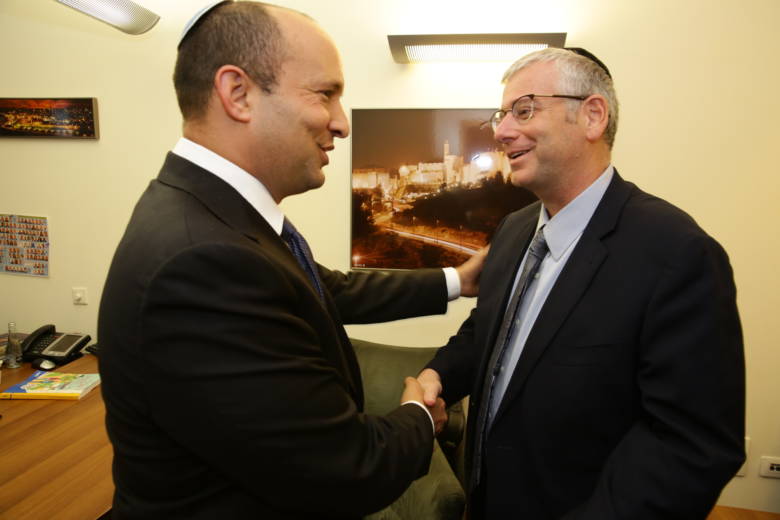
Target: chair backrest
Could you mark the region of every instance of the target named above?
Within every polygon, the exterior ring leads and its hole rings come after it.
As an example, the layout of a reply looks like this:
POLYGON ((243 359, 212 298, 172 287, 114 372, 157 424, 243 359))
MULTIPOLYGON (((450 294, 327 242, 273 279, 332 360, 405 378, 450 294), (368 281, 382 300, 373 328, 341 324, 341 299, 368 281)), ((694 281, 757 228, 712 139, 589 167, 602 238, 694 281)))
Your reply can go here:
POLYGON ((365 413, 384 415, 398 407, 400 397, 403 391, 404 385, 403 381, 406 376, 416 376, 434 355, 437 349, 395 346, 370 342, 358 339, 350 338, 356 353, 360 365, 365 397, 365 413))

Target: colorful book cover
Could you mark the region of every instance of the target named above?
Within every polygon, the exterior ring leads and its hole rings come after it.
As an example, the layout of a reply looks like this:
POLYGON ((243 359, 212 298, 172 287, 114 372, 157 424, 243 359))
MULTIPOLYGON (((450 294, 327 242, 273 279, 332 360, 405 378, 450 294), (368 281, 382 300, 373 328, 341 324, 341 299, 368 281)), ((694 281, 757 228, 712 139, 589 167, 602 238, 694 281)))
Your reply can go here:
POLYGON ((0 393, 0 399, 80 399, 101 382, 99 374, 77 374, 54 372, 49 372, 40 370, 35 372, 24 381, 8 388, 0 393))

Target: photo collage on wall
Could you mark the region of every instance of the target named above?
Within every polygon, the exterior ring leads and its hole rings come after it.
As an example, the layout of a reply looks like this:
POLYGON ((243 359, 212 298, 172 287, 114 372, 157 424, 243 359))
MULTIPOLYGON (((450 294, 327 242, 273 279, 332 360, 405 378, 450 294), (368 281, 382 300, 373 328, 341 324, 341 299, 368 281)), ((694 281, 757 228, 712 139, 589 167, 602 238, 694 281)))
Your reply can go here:
POLYGON ((49 244, 48 222, 46 217, 5 214, 0 214, 0 272, 8 274, 15 274, 42 277, 47 277, 49 273, 49 244))

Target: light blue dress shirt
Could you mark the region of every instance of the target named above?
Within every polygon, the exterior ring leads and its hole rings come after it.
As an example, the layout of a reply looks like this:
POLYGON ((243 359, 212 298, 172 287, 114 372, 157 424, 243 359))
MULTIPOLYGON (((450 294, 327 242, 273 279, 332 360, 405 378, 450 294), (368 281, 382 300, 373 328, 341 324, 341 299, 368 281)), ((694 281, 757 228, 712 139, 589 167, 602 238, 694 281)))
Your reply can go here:
MULTIPOLYGON (((506 351, 501 362, 501 367, 494 383, 488 418, 488 425, 492 425, 493 418, 500 404, 536 319, 559 275, 565 265, 602 198, 613 176, 614 170, 611 164, 591 185, 556 214, 553 218, 549 218, 546 209, 542 205, 536 229, 544 226, 543 233, 549 250, 542 262, 534 278, 530 283, 520 303, 506 351)), ((527 251, 516 274, 513 286, 513 294, 528 255, 527 251)))

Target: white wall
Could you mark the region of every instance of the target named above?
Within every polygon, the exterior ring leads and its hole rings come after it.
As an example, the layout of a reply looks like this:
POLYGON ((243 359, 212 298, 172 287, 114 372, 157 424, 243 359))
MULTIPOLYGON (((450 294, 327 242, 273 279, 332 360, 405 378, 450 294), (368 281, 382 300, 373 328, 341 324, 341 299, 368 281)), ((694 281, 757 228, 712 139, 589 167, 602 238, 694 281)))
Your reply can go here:
MULTIPOLYGON (((460 66, 402 66, 391 61, 386 34, 453 32, 568 32, 567 45, 587 47, 607 63, 615 78, 622 105, 614 161, 624 177, 686 209, 727 248, 734 266, 745 336, 748 385, 747 432, 753 439, 747 477, 734 479, 722 495, 722 504, 780 512, 780 481, 757 477, 760 454, 780 455, 778 322, 780 279, 776 272, 780 251, 775 226, 779 218, 780 174, 774 155, 780 143, 780 116, 777 23, 780 17, 778 0, 713 1, 709 0, 548 0, 544 2, 485 0, 281 0, 283 4, 309 13, 329 31, 342 51, 347 83, 345 106, 349 108, 438 107, 494 107, 500 102, 502 65, 460 66)), ((147 35, 131 37, 49 0, 4 0, 0 4, 0 97, 98 97, 101 138, 97 141, 0 139, 0 212, 50 217, 51 251, 50 278, 38 279, 0 274, 0 325, 14 319, 22 331, 50 321, 62 329, 95 333, 97 308, 108 264, 133 205, 179 135, 180 121, 170 80, 179 30, 205 0, 138 0, 163 18, 147 35), (69 303, 71 286, 87 286, 91 304, 79 308, 69 303)), ((346 270, 348 262, 350 142, 340 142, 332 155, 325 188, 284 202, 284 208, 311 243, 317 257, 324 264, 346 270)), ((466 316, 473 302, 456 302, 446 316, 379 325, 350 327, 350 333, 367 339, 419 346, 442 344, 466 316)))

